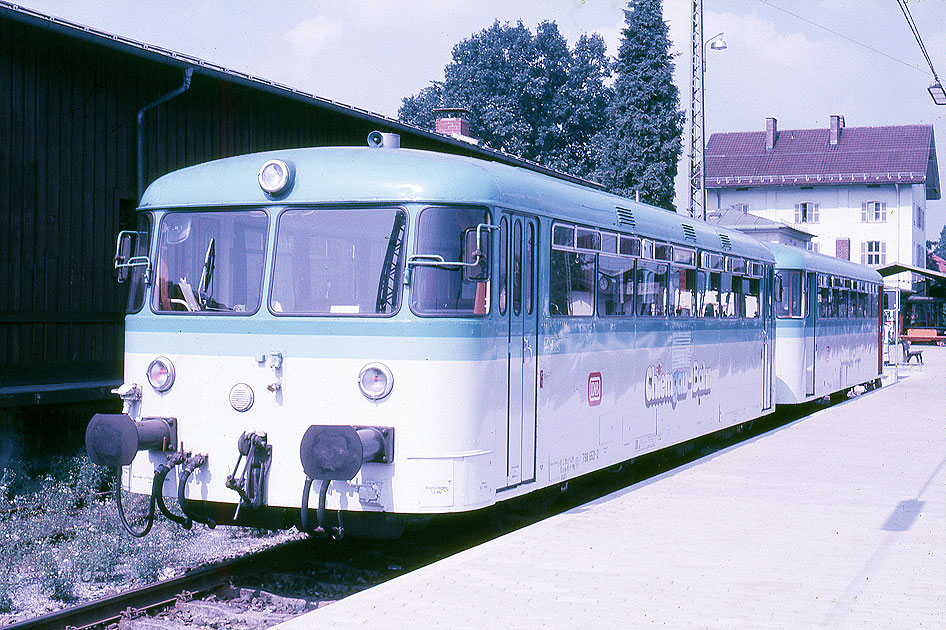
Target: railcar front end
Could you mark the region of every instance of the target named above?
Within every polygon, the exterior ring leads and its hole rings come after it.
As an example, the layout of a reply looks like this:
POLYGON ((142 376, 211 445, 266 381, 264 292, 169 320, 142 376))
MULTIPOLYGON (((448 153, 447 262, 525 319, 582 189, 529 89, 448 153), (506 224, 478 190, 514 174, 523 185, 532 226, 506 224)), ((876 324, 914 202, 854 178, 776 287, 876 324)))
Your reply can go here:
POLYGON ((882 369, 880 334, 880 299, 883 289, 882 276, 867 267, 791 247, 771 245, 776 261, 776 326, 777 330, 776 403, 781 404, 796 404, 831 395, 837 395, 858 385, 879 386, 882 369))

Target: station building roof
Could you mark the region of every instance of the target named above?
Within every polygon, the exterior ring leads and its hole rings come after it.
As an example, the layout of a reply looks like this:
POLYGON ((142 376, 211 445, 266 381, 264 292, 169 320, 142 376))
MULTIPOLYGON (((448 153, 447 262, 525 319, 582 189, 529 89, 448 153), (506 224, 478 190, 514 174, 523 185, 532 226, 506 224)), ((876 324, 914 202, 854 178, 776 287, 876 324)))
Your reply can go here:
POLYGON ((772 118, 766 131, 716 133, 709 138, 705 153, 707 188, 721 188, 871 184, 925 184, 927 199, 940 199, 940 186, 932 125, 919 124, 915 125, 857 127, 844 127, 843 117, 831 117, 841 121, 835 128, 777 130, 772 118))

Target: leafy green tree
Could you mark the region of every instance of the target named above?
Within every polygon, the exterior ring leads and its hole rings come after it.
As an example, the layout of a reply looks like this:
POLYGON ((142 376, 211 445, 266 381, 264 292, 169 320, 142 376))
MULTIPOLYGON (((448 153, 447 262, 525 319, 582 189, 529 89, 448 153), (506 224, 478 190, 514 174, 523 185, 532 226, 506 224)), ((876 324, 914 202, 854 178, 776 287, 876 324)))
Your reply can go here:
POLYGON ((436 116, 434 109, 443 106, 443 82, 433 82, 428 86, 422 89, 417 95, 403 98, 401 107, 399 111, 399 119, 410 123, 418 127, 433 130, 435 126, 436 116))
POLYGON ((681 137, 684 113, 680 110, 678 88, 671 82, 674 66, 669 50, 668 26, 663 19, 660 0, 630 0, 625 11, 626 25, 615 65, 614 95, 607 112, 608 128, 600 134, 595 144, 597 152, 597 179, 613 192, 630 196, 639 191, 641 200, 673 210, 674 183, 678 161, 682 151, 681 137))
POLYGON ((938 242, 933 243, 932 253, 946 260, 946 225, 941 229, 940 236, 938 242))
POLYGON ((443 106, 466 108, 471 112, 470 133, 488 146, 577 175, 586 176, 594 170, 592 139, 601 131, 610 91, 603 82, 611 74, 603 40, 599 35, 583 36, 571 51, 554 22, 542 22, 534 34, 520 22, 513 26, 496 21, 492 26, 457 44, 452 53, 453 60, 445 69, 445 82, 431 84, 416 95, 404 98, 398 116, 402 121, 429 129, 434 129, 433 108, 443 106))

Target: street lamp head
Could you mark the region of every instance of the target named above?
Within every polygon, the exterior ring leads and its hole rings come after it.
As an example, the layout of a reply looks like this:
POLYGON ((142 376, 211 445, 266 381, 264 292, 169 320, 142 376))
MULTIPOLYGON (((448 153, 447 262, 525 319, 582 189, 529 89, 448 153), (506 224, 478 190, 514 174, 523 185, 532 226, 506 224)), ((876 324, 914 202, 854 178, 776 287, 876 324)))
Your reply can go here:
POLYGON ((706 46, 713 50, 723 50, 727 49, 727 44, 723 38, 724 33, 720 32, 707 40, 704 44, 706 46))
POLYGON ((721 39, 720 40, 711 42, 710 47, 713 50, 726 50, 728 46, 725 40, 721 39))
POLYGON ((929 87, 928 90, 936 105, 946 105, 946 90, 937 78, 929 87))

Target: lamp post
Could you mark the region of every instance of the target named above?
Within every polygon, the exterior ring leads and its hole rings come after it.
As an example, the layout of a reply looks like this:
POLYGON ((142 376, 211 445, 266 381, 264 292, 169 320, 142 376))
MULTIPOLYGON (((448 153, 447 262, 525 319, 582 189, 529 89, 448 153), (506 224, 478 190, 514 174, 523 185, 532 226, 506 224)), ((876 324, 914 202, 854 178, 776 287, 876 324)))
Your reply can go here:
POLYGON ((706 221, 705 201, 705 178, 704 97, 705 54, 710 50, 725 50, 727 46, 720 32, 704 42, 702 36, 702 0, 692 0, 691 41, 691 80, 690 159, 689 178, 690 198, 688 204, 688 216, 706 221))

